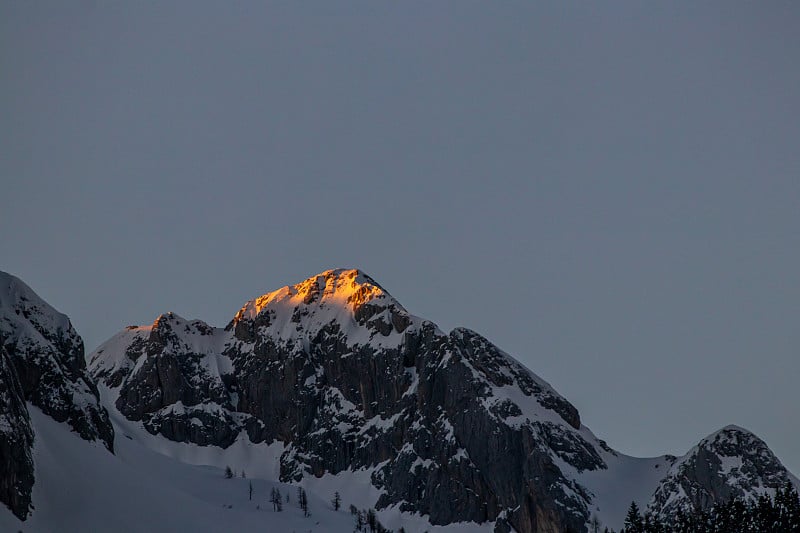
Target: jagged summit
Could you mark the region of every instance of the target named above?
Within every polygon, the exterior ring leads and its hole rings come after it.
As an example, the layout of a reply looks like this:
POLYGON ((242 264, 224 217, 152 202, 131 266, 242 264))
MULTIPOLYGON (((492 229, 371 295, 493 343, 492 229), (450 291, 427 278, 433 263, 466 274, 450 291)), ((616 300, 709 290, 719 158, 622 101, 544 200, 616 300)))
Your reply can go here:
MULTIPOLYGON (((392 296, 368 275, 357 269, 332 269, 320 273, 292 286, 287 286, 249 301, 240 309, 225 329, 235 331, 236 338, 244 342, 254 342, 257 329, 264 328, 276 338, 283 340, 314 337, 325 327, 339 327, 345 334, 351 344, 363 344, 370 341, 375 335, 389 337, 392 333, 401 334, 415 320, 392 296)), ((399 338, 395 336, 394 343, 399 342, 399 338)))
MULTIPOLYGON (((256 329, 265 327, 279 338, 286 340, 317 334, 322 327, 336 324, 350 335, 357 337, 354 342, 366 343, 376 332, 388 337, 391 333, 401 333, 413 322, 423 322, 407 312, 405 308, 371 277, 359 269, 328 269, 297 284, 282 287, 247 301, 223 329, 235 332, 236 339, 252 342, 256 329)), ((170 311, 160 314, 151 325, 127 326, 126 331, 148 332, 166 328, 184 327, 187 331, 192 328, 207 332, 217 329, 200 320, 190 320, 170 311)))
POLYGON ((292 286, 286 286, 249 301, 241 308, 234 318, 234 322, 247 318, 253 319, 266 310, 271 309, 277 310, 281 308, 293 309, 301 305, 309 306, 339 308, 348 308, 353 312, 360 306, 372 300, 379 300, 399 306, 398 302, 391 297, 374 279, 358 269, 329 269, 292 286))

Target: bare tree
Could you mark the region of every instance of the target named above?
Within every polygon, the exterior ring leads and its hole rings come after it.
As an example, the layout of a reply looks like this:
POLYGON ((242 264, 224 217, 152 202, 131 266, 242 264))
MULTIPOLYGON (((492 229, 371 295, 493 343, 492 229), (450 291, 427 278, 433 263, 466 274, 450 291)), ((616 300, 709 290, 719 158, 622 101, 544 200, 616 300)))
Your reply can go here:
POLYGON ((302 510, 303 510, 304 516, 309 516, 308 502, 307 495, 305 490, 301 488, 299 495, 299 503, 302 510))

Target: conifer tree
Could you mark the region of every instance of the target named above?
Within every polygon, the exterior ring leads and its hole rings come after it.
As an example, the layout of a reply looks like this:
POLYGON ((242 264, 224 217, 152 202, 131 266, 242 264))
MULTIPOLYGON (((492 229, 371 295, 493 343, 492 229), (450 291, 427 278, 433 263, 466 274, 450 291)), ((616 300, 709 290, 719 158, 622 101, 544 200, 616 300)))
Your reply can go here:
POLYGON ((335 511, 339 510, 341 506, 341 499, 340 492, 336 491, 332 500, 332 504, 335 511))
POLYGON ((635 502, 631 502, 624 524, 624 529, 625 533, 644 533, 644 525, 642 517, 638 507, 635 502))

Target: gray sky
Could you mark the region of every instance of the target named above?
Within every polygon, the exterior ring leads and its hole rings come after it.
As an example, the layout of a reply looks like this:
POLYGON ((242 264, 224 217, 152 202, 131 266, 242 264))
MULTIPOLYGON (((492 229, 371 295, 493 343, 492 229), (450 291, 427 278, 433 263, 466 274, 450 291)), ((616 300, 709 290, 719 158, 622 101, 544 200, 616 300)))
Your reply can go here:
POLYGON ((584 422, 616 448, 635 455, 681 454, 705 435, 732 422, 757 432, 795 473, 800 475, 800 282, 800 3, 608 3, 330 3, 64 2, 0 3, 0 268, 19 276, 72 319, 90 349, 128 324, 148 323, 167 310, 223 326, 246 300, 331 267, 358 267, 367 271, 411 311, 449 329, 460 324, 478 330, 531 367, 579 408, 584 422))

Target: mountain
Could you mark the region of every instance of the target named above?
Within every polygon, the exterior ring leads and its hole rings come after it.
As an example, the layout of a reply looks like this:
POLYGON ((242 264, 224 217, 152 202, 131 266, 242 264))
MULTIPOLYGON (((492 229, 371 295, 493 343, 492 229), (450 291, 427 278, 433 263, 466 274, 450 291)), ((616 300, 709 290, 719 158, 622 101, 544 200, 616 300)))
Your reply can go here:
POLYGON ((674 463, 654 493, 649 508, 656 514, 666 518, 674 515, 678 509, 688 512, 696 508, 707 509, 716 504, 738 497, 746 502, 754 502, 762 494, 773 495, 775 490, 782 487, 791 480, 796 482, 763 441, 749 431, 733 425, 729 425, 703 439, 684 456, 674 463))
POLYGON ((141 422, 146 430, 169 439, 204 445, 229 446, 243 430, 252 442, 282 443, 285 447, 280 462, 280 479, 298 482, 305 477, 369 469, 372 484, 382 491, 376 506, 429 515, 432 525, 464 521, 508 523, 519 531, 578 529, 587 521, 591 497, 564 464, 574 473, 605 468, 604 456, 611 453, 581 424, 577 410, 545 383, 478 334, 461 328, 446 335, 432 323, 411 315, 375 281, 357 270, 331 270, 246 303, 223 330, 165 313, 150 327, 125 329, 90 356, 91 374, 108 388, 116 409, 130 422, 141 422))
POLYGON ((32 456, 33 432, 27 407, 28 403, 39 408, 48 416, 59 422, 65 422, 84 439, 92 441, 100 440, 109 450, 113 450, 113 429, 106 410, 101 406, 95 381, 87 374, 83 342, 73 328, 67 316, 58 312, 35 294, 31 288, 12 275, 0 271, 0 405, 4 406, 0 414, 0 498, 19 518, 25 518, 30 510, 31 492, 34 481, 34 464, 32 456))
POLYGON ((708 437, 682 457, 633 458, 614 451, 582 424, 578 410, 548 384, 479 334, 460 327, 446 334, 433 323, 408 313, 380 284, 358 270, 331 270, 247 302, 223 329, 166 312, 148 326, 129 326, 88 355, 88 371, 73 358, 83 347, 68 321, 12 276, 7 279, 18 288, 0 294, 3 320, 16 328, 2 327, 7 354, 0 354, 0 398, 6 418, 0 418, 0 497, 17 516, 35 528, 141 530, 170 530, 170 523, 202 531, 254 529, 260 520, 280 520, 286 530, 350 531, 353 520, 324 503, 338 490, 347 506, 374 507, 385 526, 413 531, 499 531, 540 532, 585 531, 591 518, 618 529, 631 500, 660 514, 691 505, 708 506, 725 498, 769 493, 791 476, 760 439, 742 429, 729 427, 708 437), (276 487, 286 494, 298 485, 307 488, 316 509, 313 522, 296 513, 264 516, 257 502, 246 500, 243 479, 223 480, 225 465, 250 475, 258 495, 276 487), (20 380, 18 366, 25 366, 32 353, 43 354, 65 379, 20 380), (40 399, 50 392, 70 392, 71 408, 55 411, 40 399), (45 341, 21 351, 18 340, 33 329, 45 341), (81 478, 81 496, 63 489, 76 483, 81 478), (129 507, 148 509, 147 517, 138 517, 129 507))

